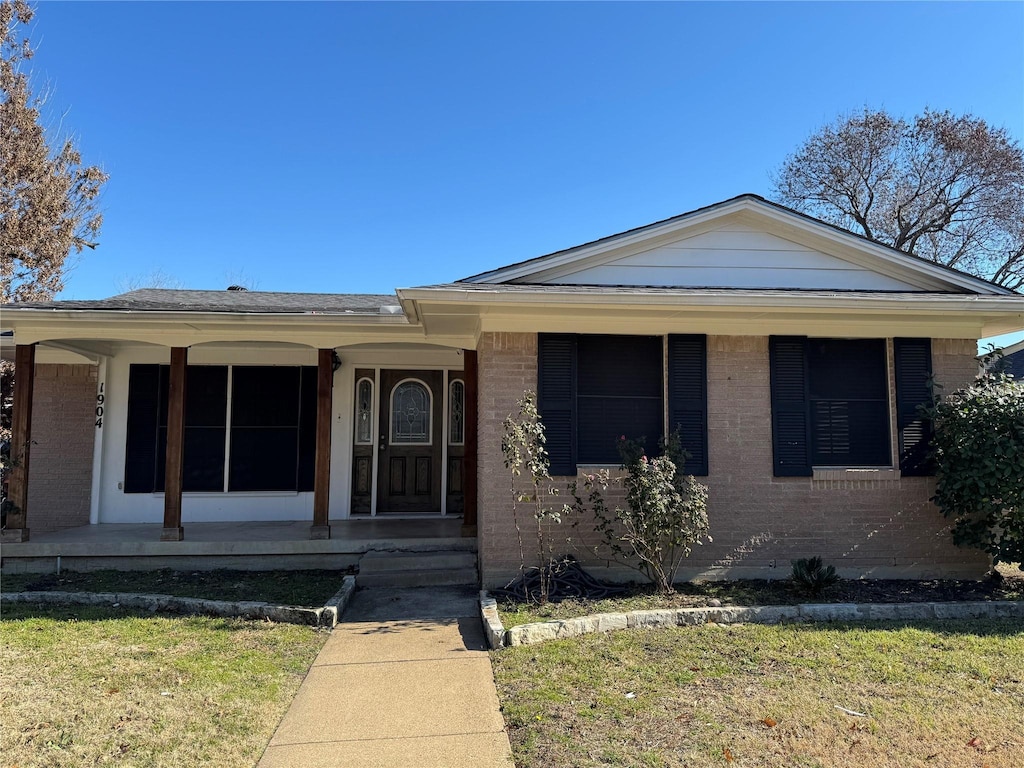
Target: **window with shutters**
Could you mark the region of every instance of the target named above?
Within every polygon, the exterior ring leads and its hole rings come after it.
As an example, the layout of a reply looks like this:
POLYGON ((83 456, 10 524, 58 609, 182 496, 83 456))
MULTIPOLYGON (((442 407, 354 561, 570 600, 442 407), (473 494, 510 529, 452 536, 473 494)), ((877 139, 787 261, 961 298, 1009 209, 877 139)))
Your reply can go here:
POLYGON ((706 435, 706 338, 702 335, 672 335, 668 337, 651 336, 540 334, 538 341, 538 395, 553 475, 576 475, 578 465, 619 465, 618 441, 623 436, 633 439, 644 438, 649 455, 656 455, 666 423, 680 430, 683 446, 691 455, 685 471, 695 474, 707 474, 706 435))
MULTIPOLYGON (((284 366, 191 366, 186 367, 186 403, 183 457, 183 490, 189 492, 257 491, 310 491, 313 487, 315 457, 316 367, 284 366)), ((124 491, 128 493, 148 493, 164 491, 165 471, 169 366, 135 364, 130 366, 124 491)))
POLYGON ((885 339, 810 339, 808 345, 808 391, 810 410, 811 444, 811 461, 813 466, 890 466, 891 457, 885 339))
MULTIPOLYGON (((813 467, 892 467, 888 370, 885 339, 830 339, 799 337, 770 337, 770 351, 774 475, 779 476, 811 476, 813 467)), ((928 429, 916 415, 918 405, 928 401, 927 382, 930 376, 930 346, 926 338, 895 341, 896 381, 899 412, 909 411, 899 422, 901 441, 901 470, 913 475, 909 456, 918 461, 927 444, 928 429)))

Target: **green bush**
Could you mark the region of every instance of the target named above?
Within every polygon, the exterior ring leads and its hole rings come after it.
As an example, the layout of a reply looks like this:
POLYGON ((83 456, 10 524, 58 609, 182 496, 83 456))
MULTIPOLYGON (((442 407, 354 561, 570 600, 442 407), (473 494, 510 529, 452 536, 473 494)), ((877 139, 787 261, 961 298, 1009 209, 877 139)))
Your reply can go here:
POLYGON ((686 454, 681 447, 678 432, 660 441, 663 456, 648 459, 643 448, 644 439, 632 440, 621 437, 618 446, 626 475, 612 479, 606 470, 583 477, 583 487, 589 492, 587 503, 583 501, 576 483, 571 484, 570 492, 575 500, 571 508, 576 514, 576 526, 588 507, 593 514, 595 530, 601 538, 603 547, 615 560, 640 572, 664 594, 671 594, 683 558, 688 556, 694 546, 710 540, 707 510, 708 488, 683 471, 686 454), (609 509, 602 492, 611 484, 621 485, 625 492, 626 505, 609 509))
POLYGON ((934 425, 933 454, 936 466, 937 484, 933 499, 945 516, 954 519, 953 538, 958 545, 979 548, 989 553, 995 562, 1024 562, 1024 384, 1003 373, 990 371, 982 374, 972 385, 941 399, 930 412, 934 425))
POLYGON ((819 597, 830 587, 840 580, 833 565, 825 566, 822 558, 817 556, 792 561, 792 570, 791 579, 799 591, 814 597, 819 597))

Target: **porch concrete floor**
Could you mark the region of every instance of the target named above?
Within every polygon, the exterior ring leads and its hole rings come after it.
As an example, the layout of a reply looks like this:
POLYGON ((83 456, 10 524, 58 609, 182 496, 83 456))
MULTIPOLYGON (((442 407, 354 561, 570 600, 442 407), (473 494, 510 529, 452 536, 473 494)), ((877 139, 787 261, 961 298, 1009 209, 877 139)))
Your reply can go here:
POLYGON ((29 542, 4 544, 3 557, 100 556, 226 555, 362 553, 377 550, 425 551, 440 550, 476 551, 476 538, 461 536, 461 517, 419 519, 380 518, 331 520, 331 539, 310 540, 310 521, 184 523, 184 540, 175 542, 160 542, 161 524, 96 524, 45 533, 32 533, 29 542))

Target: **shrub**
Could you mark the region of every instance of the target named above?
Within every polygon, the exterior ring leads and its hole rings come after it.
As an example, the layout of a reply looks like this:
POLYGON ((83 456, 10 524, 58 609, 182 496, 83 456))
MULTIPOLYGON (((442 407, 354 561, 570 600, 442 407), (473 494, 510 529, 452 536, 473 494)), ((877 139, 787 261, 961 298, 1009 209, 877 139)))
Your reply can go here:
POLYGON ((517 535, 521 561, 520 578, 525 584, 535 580, 537 584, 536 595, 528 587, 527 596, 543 604, 549 600, 552 574, 555 563, 550 537, 546 533, 547 523, 561 523, 562 506, 553 506, 552 499, 558 495, 558 489, 552 486, 549 471, 550 462, 545 446, 546 440, 544 426, 539 417, 534 393, 527 390, 517 403, 518 413, 507 417, 503 423, 502 449, 505 467, 509 470, 513 520, 517 535), (536 566, 528 567, 520 522, 520 504, 531 506, 535 525, 536 547, 536 566), (527 491, 517 486, 517 480, 525 469, 530 487, 527 491))
POLYGON ((953 518, 953 540, 959 545, 979 548, 990 554, 994 562, 1024 562, 1024 384, 996 368, 980 375, 972 385, 941 399, 929 413, 934 423, 933 453, 937 479, 934 501, 946 517, 953 518))
MULTIPOLYGON (((707 512, 707 488, 683 471, 685 457, 677 433, 662 441, 663 456, 651 459, 644 454, 643 441, 620 439, 619 448, 625 476, 611 480, 607 472, 584 477, 584 487, 589 492, 588 503, 595 517, 595 526, 604 546, 618 562, 638 570, 663 593, 671 593, 682 559, 690 554, 694 545, 710 539, 707 512), (626 497, 626 506, 609 510, 601 492, 611 483, 622 484, 626 497)), ((586 507, 574 483, 571 492, 575 500, 573 510, 581 514, 586 507)))
POLYGON ((830 565, 826 567, 821 557, 816 556, 811 558, 804 558, 792 561, 792 570, 791 579, 799 591, 814 597, 819 597, 830 587, 837 583, 839 579, 834 566, 830 565))

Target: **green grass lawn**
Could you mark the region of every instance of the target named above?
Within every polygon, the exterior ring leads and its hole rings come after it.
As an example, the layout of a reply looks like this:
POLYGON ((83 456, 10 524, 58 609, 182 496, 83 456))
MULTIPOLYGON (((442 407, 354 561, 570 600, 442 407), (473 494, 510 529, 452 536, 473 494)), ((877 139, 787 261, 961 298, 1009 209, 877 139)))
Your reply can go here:
POLYGON ((328 634, 304 626, 200 617, 162 617, 115 609, 14 606, 4 608, 0 626, 0 761, 4 766, 130 766, 181 768, 189 766, 254 766, 328 634))
POLYGON ((47 591, 148 593, 231 601, 248 600, 302 606, 320 607, 340 589, 345 570, 240 571, 228 570, 198 571, 199 572, 166 570, 122 572, 110 570, 79 573, 2 575, 0 589, 5 592, 43 590, 47 591))
POLYGON ((756 625, 712 625, 661 630, 629 630, 501 650, 492 655, 501 702, 518 768, 546 768, 550 766, 724 766, 834 768, 1020 768, 1024 763, 1024 627, 1019 620, 923 622, 914 624, 756 625), (867 717, 850 716, 835 707, 861 712, 867 717))

